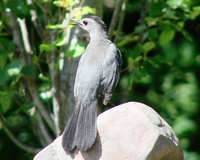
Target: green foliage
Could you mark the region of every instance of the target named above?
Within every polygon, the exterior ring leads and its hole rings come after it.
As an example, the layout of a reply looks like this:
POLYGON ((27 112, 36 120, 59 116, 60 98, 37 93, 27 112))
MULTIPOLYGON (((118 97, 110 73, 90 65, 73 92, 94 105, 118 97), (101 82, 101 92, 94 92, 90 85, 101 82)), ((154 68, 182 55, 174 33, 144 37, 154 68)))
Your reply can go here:
MULTIPOLYGON (((123 63, 121 77, 118 85, 111 100, 112 104, 116 104, 128 101, 139 101, 153 107, 172 127, 179 138, 185 155, 185 160, 196 160, 200 159, 200 151, 197 142, 199 138, 200 131, 199 124, 200 102, 199 97, 200 76, 199 69, 200 64, 199 33, 200 4, 199 0, 155 0, 143 7, 140 1, 132 1, 127 4, 126 12, 127 16, 124 22, 124 26, 117 40, 117 45, 121 50, 123 57, 123 63), (140 19, 140 13, 144 14, 144 19, 140 19)), ((3 0, 0 6, 0 115, 4 120, 7 126, 18 140, 28 146, 38 148, 45 146, 44 139, 39 131, 39 120, 41 115, 37 114, 37 109, 30 89, 32 85, 36 85, 38 90, 33 90, 34 94, 38 94, 50 117, 55 116, 52 106, 57 105, 55 102, 56 95, 61 99, 64 93, 60 93, 55 87, 62 87, 61 83, 52 83, 52 77, 56 77, 61 74, 60 70, 63 66, 62 62, 63 58, 78 58, 84 51, 86 46, 79 42, 77 43, 69 41, 69 36, 72 28, 70 18, 81 18, 83 15, 95 13, 95 9, 88 6, 82 6, 82 1, 64 0, 40 0, 28 5, 26 1, 16 0, 11 2, 3 0), (13 31, 18 32, 11 27, 13 22, 9 16, 9 13, 14 13, 14 19, 20 18, 25 19, 28 31, 28 36, 30 43, 31 53, 26 53, 24 45, 20 48, 16 45, 19 41, 13 31), (34 21, 31 10, 37 11, 39 23, 34 21), (55 71, 50 75, 52 67, 55 71)), ((1 159, 12 159, 11 155, 16 155, 15 159, 32 159, 33 155, 18 149, 8 137, 3 130, 2 124, 0 122, 0 145, 1 159)), ((55 138, 55 134, 44 120, 44 125, 50 136, 55 138)), ((105 12, 105 19, 112 16, 109 12, 105 12)), ((67 64, 69 71, 71 66, 67 64)), ((68 81, 69 75, 65 75, 68 81)))
POLYGON ((55 48, 55 46, 51 44, 42 44, 39 46, 40 52, 46 51, 44 52, 48 52, 55 48))
POLYGON ((84 44, 83 46, 81 43, 77 43, 73 44, 73 42, 70 47, 68 49, 65 54, 66 57, 71 57, 75 58, 80 56, 85 50, 84 44))
MULTIPOLYGON (((150 5, 145 18, 145 23, 135 26, 134 32, 130 33, 126 36, 121 35, 124 38, 119 38, 118 45, 123 54, 124 69, 119 84, 121 88, 120 92, 125 93, 128 97, 123 101, 129 101, 131 100, 143 102, 155 108, 159 113, 172 127, 179 138, 182 148, 183 148, 186 160, 195 159, 193 160, 198 160, 200 156, 198 146, 194 143, 199 140, 198 136, 200 133, 198 115, 200 112, 199 89, 199 68, 200 64, 199 57, 198 36, 194 35, 199 33, 199 29, 194 27, 199 26, 199 22, 195 19, 199 19, 200 14, 199 1, 170 0, 166 1, 160 0, 162 1, 155 1, 150 5), (138 42, 141 33, 143 33, 142 41, 138 42), (127 87, 130 91, 127 93, 127 87)), ((137 5, 137 2, 132 2, 129 6, 137 5)))
POLYGON ((26 65, 28 66, 23 66, 21 70, 21 72, 24 76, 33 77, 34 77, 35 73, 35 70, 33 65, 26 65))

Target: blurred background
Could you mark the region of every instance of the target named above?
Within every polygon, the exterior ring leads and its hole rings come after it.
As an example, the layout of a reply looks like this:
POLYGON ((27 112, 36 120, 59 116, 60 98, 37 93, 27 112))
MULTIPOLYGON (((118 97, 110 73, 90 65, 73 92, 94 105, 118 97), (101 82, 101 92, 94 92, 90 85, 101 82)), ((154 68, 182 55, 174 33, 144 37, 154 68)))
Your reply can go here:
POLYGON ((83 1, 63 0, 1 0, 0 4, 0 154, 1 160, 15 159, 26 160, 33 159, 34 155, 61 134, 73 110, 74 105, 73 88, 76 71, 79 59, 89 40, 83 31, 71 25, 70 19, 74 18, 78 19, 85 15, 94 14, 102 18, 107 25, 108 35, 121 51, 123 58, 123 62, 120 80, 110 102, 107 106, 103 106, 100 100, 99 105, 99 111, 102 112, 117 105, 130 101, 137 101, 148 105, 158 112, 169 124, 174 130, 180 141, 186 160, 200 160, 200 149, 199 145, 200 139, 200 61, 200 0, 194 0, 87 0, 83 1))

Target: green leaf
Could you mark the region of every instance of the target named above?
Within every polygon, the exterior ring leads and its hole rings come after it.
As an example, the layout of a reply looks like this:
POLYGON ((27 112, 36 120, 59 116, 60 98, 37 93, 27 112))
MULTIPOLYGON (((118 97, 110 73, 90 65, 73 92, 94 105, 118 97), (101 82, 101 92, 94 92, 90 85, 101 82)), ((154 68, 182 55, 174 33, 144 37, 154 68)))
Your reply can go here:
POLYGON ((28 66, 23 66, 21 72, 23 74, 26 76, 34 77, 35 73, 35 70, 33 65, 26 65, 28 66))
POLYGON ((7 55, 1 48, 0 51, 0 70, 2 70, 6 64, 7 59, 7 55))
POLYGON ((117 44, 118 47, 121 47, 128 43, 135 41, 137 41, 138 37, 137 35, 135 36, 130 35, 132 36, 127 36, 119 41, 117 44))
POLYGON ((128 80, 128 84, 129 88, 127 89, 131 90, 134 83, 135 77, 136 76, 132 73, 130 74, 129 75, 128 80))
POLYGON ((149 10, 150 17, 151 16, 158 16, 162 14, 163 10, 166 6, 166 3, 161 1, 159 1, 157 2, 152 4, 149 10))
POLYGON ((74 17, 74 18, 79 19, 80 19, 85 15, 91 14, 95 14, 96 13, 96 9, 94 8, 92 8, 88 6, 83 6, 85 7, 78 7, 72 10, 71 13, 74 17))
POLYGON ((177 23, 178 28, 181 29, 184 27, 185 23, 182 21, 181 21, 177 23))
POLYGON ((46 28, 51 29, 62 29, 62 27, 63 29, 62 24, 58 24, 52 25, 54 24, 50 24, 46 26, 46 28))
POLYGON ((0 99, 0 105, 1 103, 3 113, 4 113, 9 109, 11 102, 11 100, 9 96, 2 96, 1 94, 0 99))
POLYGON ((149 37, 156 38, 158 37, 158 34, 156 29, 152 28, 150 29, 148 29, 148 31, 149 37))
POLYGON ((197 18, 200 14, 200 6, 195 6, 197 7, 193 7, 193 9, 190 13, 190 17, 192 20, 196 19, 196 16, 197 18))
POLYGON ((17 59, 17 60, 12 61, 12 62, 5 66, 5 68, 1 71, 0 72, 0 78, 1 76, 0 81, 0 85, 3 85, 10 77, 14 76, 19 75, 22 67, 22 61, 17 59))
POLYGON ((163 31, 162 31, 159 37, 159 41, 158 41, 160 45, 166 44, 167 43, 173 39, 175 34, 175 31, 171 30, 172 31, 165 30, 163 31))
POLYGON ((94 8, 88 7, 90 6, 86 6, 84 7, 77 7, 73 9, 70 13, 72 16, 73 17, 77 19, 81 19, 84 15, 95 14, 96 14, 96 9, 94 8))
POLYGON ((175 9, 181 6, 183 2, 183 0, 167 0, 167 4, 173 8, 175 9))
POLYGON ((44 81, 49 82, 50 81, 48 77, 44 76, 41 72, 38 77, 40 79, 44 81))
POLYGON ((39 46, 40 52, 46 51, 44 52, 48 52, 55 48, 55 46, 51 44, 42 44, 39 46))
POLYGON ((128 68, 129 72, 133 70, 134 66, 134 59, 132 57, 128 57, 128 68))
POLYGON ((147 60, 149 63, 150 64, 155 68, 159 68, 159 62, 155 59, 149 59, 151 58, 147 59, 147 60))
POLYGON ((136 44, 138 45, 135 45, 133 49, 131 49, 130 54, 130 58, 131 56, 134 60, 135 59, 140 56, 143 50, 142 45, 140 44, 136 44))
POLYGON ((74 5, 79 3, 79 1, 77 0, 76 1, 72 0, 59 0, 55 1, 52 3, 58 7, 61 7, 66 8, 71 6, 75 6, 74 5))
POLYGON ((155 43, 152 41, 148 41, 150 42, 146 42, 143 46, 143 48, 145 55, 147 53, 155 47, 155 43))
POLYGON ((147 27, 144 25, 139 25, 135 27, 134 30, 135 32, 139 32, 145 29, 147 27))
POLYGON ((5 69, 6 69, 6 71, 9 76, 18 75, 19 74, 22 67, 22 61, 20 60, 15 60, 13 61, 7 65, 5 69))
POLYGON ((8 39, 3 37, 0 37, 0 42, 3 46, 7 47, 8 44, 12 42, 8 39))
POLYGON ((57 46, 64 46, 62 45, 66 44, 66 36, 63 37, 55 41, 54 44, 57 46))
POLYGON ((192 42, 193 40, 192 35, 191 37, 190 33, 185 30, 181 31, 181 32, 185 38, 192 42))
POLYGON ((95 14, 96 13, 96 9, 94 8, 88 7, 90 6, 84 6, 86 7, 82 7, 82 13, 83 15, 88 14, 95 14))
POLYGON ((144 77, 148 74, 147 73, 143 66, 139 66, 137 69, 136 67, 134 71, 133 74, 134 72, 134 77, 138 80, 142 80, 140 79, 144 77))
POLYGON ((52 91, 47 91, 40 93, 40 97, 44 100, 50 100, 48 99, 52 98, 52 91))
POLYGON ((153 26, 151 25, 156 25, 158 21, 158 17, 146 17, 145 19, 147 23, 147 24, 153 26))
POLYGON ((160 24, 160 26, 162 30, 166 30, 171 31, 173 28, 172 23, 168 20, 164 20, 166 21, 162 21, 160 24))
POLYGON ((8 74, 7 74, 6 70, 2 70, 1 72, 0 70, 0 78, 1 76, 0 81, 0 85, 4 85, 4 84, 9 78, 8 74))
POLYGON ((75 58, 81 55, 85 50, 85 46, 78 42, 74 44, 71 44, 69 48, 65 54, 66 57, 71 57, 75 58))

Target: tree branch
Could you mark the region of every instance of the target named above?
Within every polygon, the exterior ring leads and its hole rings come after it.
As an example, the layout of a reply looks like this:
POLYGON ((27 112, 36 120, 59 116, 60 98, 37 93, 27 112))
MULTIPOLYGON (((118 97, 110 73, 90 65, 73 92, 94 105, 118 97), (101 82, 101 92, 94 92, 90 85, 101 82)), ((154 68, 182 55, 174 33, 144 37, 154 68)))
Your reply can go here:
POLYGON ((55 126, 45 107, 41 101, 39 97, 38 91, 35 82, 33 78, 26 77, 26 79, 28 83, 29 90, 32 96, 33 100, 34 103, 36 107, 41 114, 45 121, 46 121, 48 125, 55 134, 55 126))
POLYGON ((120 12, 119 12, 121 5, 123 1, 124 0, 117 0, 115 5, 114 12, 112 18, 112 20, 108 31, 108 35, 110 39, 112 39, 112 35, 117 23, 119 16, 120 12))
POLYGON ((22 38, 24 43, 24 46, 26 53, 30 54, 34 53, 31 51, 30 43, 29 42, 27 28, 26 29, 25 19, 22 19, 22 20, 19 18, 17 18, 17 20, 21 29, 22 38))
MULTIPOLYGON (((52 130, 53 131, 55 131, 54 124, 47 111, 46 111, 45 107, 41 101, 38 94, 37 89, 35 82, 32 78, 28 78, 25 80, 27 80, 30 93, 31 93, 34 103, 39 111, 43 117, 44 119, 52 130)), ((21 36, 19 27, 17 23, 15 14, 14 14, 9 10, 8 14, 10 18, 11 22, 11 25, 13 29, 14 40, 17 45, 17 47, 20 51, 20 54, 22 58, 23 63, 27 65, 28 64, 30 64, 30 59, 29 61, 26 52, 25 54, 23 43, 21 36)), ((24 31, 23 29, 20 30, 24 31)), ((25 28, 27 27, 25 26, 24 26, 25 28)))
MULTIPOLYGON (((165 17, 163 16, 160 17, 156 19, 154 19, 156 20, 152 22, 147 26, 142 29, 143 34, 144 32, 145 31, 153 26, 154 26, 165 17)), ((139 34, 139 31, 135 31, 129 34, 118 38, 118 41, 124 39, 131 37, 133 37, 135 35, 139 34)), ((139 39, 137 37, 137 40, 134 39, 134 40, 126 42, 129 43, 133 41, 136 41, 139 39)))
POLYGON ((6 133, 13 142, 20 148, 28 152, 36 154, 37 153, 42 149, 38 149, 27 146, 23 144, 19 141, 18 140, 12 133, 6 125, 2 116, 0 114, 0 121, 2 125, 4 130, 5 130, 6 133))
MULTIPOLYGON (((32 9, 30 10, 31 18, 31 19, 35 27, 37 32, 41 39, 42 41, 44 38, 44 30, 41 24, 41 23, 38 18, 38 15, 35 9, 32 9)), ((33 7, 31 8, 34 8, 34 5, 32 0, 27 0, 27 4, 31 6, 33 7)))
POLYGON ((26 63, 27 61, 27 59, 24 48, 23 43, 20 32, 20 28, 19 27, 16 19, 17 19, 16 15, 13 13, 12 12, 8 7, 6 10, 6 11, 8 18, 9 16, 11 26, 13 33, 14 41, 17 47, 16 46, 16 51, 20 53, 20 57, 21 57, 24 64, 28 64, 26 63))
POLYGON ((125 16, 126 10, 125 11, 128 1, 129 0, 125 0, 122 5, 121 10, 121 14, 118 25, 116 35, 114 41, 114 43, 116 43, 119 37, 120 32, 121 32, 124 20, 125 16))
MULTIPOLYGON (((58 54, 56 49, 52 49, 47 55, 49 70, 51 82, 51 89, 53 97, 52 99, 53 101, 53 111, 54 115, 55 129, 56 136, 59 136, 61 133, 59 118, 60 110, 60 91, 59 87, 60 83, 58 66, 57 60, 58 62, 57 55, 58 54)), ((54 44, 55 39, 56 41, 56 36, 57 30, 50 30, 49 32, 50 40, 50 44, 54 44)), ((48 24, 51 20, 51 12, 50 14, 46 13, 47 21, 48 24)), ((48 10, 49 4, 47 1, 45 8, 46 7, 45 9, 48 10)))
POLYGON ((42 142, 44 146, 45 146, 51 143, 53 140, 49 134, 49 132, 48 132, 46 127, 44 123, 40 113, 36 110, 36 112, 38 119, 38 123, 40 130, 38 130, 42 133, 41 134, 40 142, 42 142))
MULTIPOLYGON (((140 21, 139 25, 141 26, 145 25, 146 10, 147 0, 141 0, 141 9, 140 18, 139 23, 140 21)), ((144 32, 142 28, 141 30, 138 34, 138 43, 142 43, 143 39, 143 34, 144 32)))
MULTIPOLYGON (((152 2, 153 4, 153 0, 151 0, 148 4, 148 0, 141 0, 141 6, 142 4, 141 8, 140 19, 140 24, 138 25, 143 26, 144 26, 145 29, 146 27, 145 26, 145 22, 146 14, 148 9, 151 4, 152 2)), ((143 42, 143 39, 144 29, 141 29, 139 33, 138 34, 138 41, 136 42, 141 43, 143 42)))

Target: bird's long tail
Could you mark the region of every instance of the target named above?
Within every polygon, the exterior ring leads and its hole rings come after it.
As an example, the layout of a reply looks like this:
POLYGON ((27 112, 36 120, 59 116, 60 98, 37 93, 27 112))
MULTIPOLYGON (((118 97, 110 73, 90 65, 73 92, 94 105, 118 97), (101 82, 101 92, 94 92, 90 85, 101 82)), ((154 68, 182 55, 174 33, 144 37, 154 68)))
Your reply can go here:
POLYGON ((62 145, 65 151, 68 153, 72 152, 75 148, 82 151, 82 150, 85 151, 91 147, 94 144, 96 136, 97 131, 96 127, 97 111, 97 100, 93 101, 89 104, 90 105, 84 106, 81 104, 77 104, 73 114, 66 127, 63 133, 62 145))

